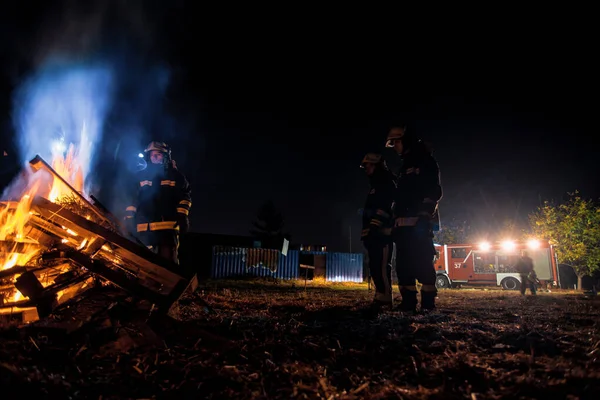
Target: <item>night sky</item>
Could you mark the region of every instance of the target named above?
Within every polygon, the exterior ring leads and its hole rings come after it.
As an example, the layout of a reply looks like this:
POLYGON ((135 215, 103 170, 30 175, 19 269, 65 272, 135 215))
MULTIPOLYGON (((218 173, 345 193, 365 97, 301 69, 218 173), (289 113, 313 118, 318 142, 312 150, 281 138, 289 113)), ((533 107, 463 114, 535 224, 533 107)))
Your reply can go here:
POLYGON ((352 250, 359 250, 360 219, 356 212, 364 202, 368 182, 358 166, 365 152, 380 150, 390 127, 401 122, 433 145, 441 171, 444 196, 440 205, 442 220, 467 220, 480 232, 497 229, 507 218, 521 221, 546 198, 560 200, 568 191, 580 190, 585 197, 600 197, 598 153, 594 143, 599 128, 591 113, 597 113, 597 67, 591 62, 595 46, 583 20, 539 14, 537 18, 517 20, 487 13, 469 21, 402 14, 401 18, 380 9, 375 15, 362 10, 229 9, 227 14, 222 10, 194 9, 193 2, 173 1, 166 5, 135 1, 91 2, 86 6, 74 6, 75 2, 42 3, 37 7, 9 0, 0 31, 2 136, 7 149, 15 144, 11 118, 13 89, 56 48, 71 54, 121 59, 121 67, 130 72, 127 82, 139 82, 126 90, 135 92, 116 101, 95 169, 101 198, 111 198, 115 187, 106 181, 123 169, 123 156, 112 160, 116 145, 128 131, 119 124, 135 108, 140 128, 135 139, 140 151, 153 136, 171 143, 174 158, 193 186, 192 231, 247 235, 258 206, 269 198, 282 210, 293 242, 322 243, 347 252, 352 232, 352 250), (150 71, 158 64, 170 72, 166 91, 155 98, 145 92, 154 76, 150 71), (144 92, 144 114, 135 94, 144 92))

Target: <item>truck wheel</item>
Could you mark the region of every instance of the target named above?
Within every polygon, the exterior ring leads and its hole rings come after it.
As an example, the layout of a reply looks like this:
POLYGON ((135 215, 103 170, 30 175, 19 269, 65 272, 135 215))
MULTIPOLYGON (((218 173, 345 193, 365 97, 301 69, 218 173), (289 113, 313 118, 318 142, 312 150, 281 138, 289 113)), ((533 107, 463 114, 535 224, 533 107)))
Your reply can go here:
POLYGON ((518 290, 520 287, 520 282, 516 279, 512 277, 508 277, 503 280, 502 279, 501 285, 503 289, 508 290, 518 290))
POLYGON ((437 275, 436 280, 436 288, 440 289, 443 288, 445 289, 450 287, 450 283, 447 277, 443 275, 439 274, 441 275, 437 275))

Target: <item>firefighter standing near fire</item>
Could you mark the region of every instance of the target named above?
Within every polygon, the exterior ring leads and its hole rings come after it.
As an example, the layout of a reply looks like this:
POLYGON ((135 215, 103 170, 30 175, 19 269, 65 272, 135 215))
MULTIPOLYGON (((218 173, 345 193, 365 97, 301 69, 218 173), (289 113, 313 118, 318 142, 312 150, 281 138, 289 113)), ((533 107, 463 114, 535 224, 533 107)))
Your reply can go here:
POLYGON ((521 282, 520 289, 520 293, 524 296, 527 288, 529 287, 532 295, 536 296, 536 290, 537 276, 534 270, 533 260, 529 257, 527 251, 524 251, 522 255, 517 263, 515 267, 516 271, 520 274, 521 282))
POLYGON ((397 127, 391 129, 387 138, 386 147, 394 150, 391 160, 385 160, 396 167, 393 170, 397 186, 394 198, 394 225, 392 237, 396 247, 396 270, 401 297, 400 309, 404 311, 415 312, 418 303, 416 281, 421 282, 421 311, 434 310, 437 291, 435 286, 436 274, 433 264, 435 252, 433 241, 433 229, 437 214, 438 203, 442 197, 442 188, 440 182, 438 165, 429 148, 420 140, 404 128, 397 127))
POLYGON ((191 191, 189 183, 183 174, 177 170, 175 163, 171 158, 171 149, 166 143, 154 141, 145 148, 145 157, 149 161, 146 168, 138 173, 137 187, 132 204, 127 207, 125 218, 128 226, 135 226, 133 230, 144 244, 154 252, 178 264, 178 256, 179 236, 186 233, 189 228, 189 213, 191 206, 191 191))
POLYGON ((376 291, 374 300, 371 306, 371 311, 378 311, 384 306, 392 304, 391 267, 392 246, 391 233, 393 222, 392 216, 393 198, 395 187, 392 175, 385 167, 381 154, 369 153, 364 157, 360 167, 364 169, 369 179, 370 189, 362 214, 362 226, 361 239, 368 253, 370 274, 374 282, 376 291))

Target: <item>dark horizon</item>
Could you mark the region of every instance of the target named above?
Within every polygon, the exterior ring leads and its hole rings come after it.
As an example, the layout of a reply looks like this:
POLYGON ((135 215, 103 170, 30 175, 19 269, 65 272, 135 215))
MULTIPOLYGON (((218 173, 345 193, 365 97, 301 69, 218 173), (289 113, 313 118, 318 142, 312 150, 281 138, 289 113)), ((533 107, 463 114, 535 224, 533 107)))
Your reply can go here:
MULTIPOLYGON (((520 36, 504 38, 512 49, 489 42, 487 52, 454 46, 440 39, 434 48, 424 39, 405 50, 374 38, 361 47, 351 33, 334 45, 323 39, 332 26, 312 29, 302 38, 294 32, 261 33, 255 22, 232 21, 228 37, 216 30, 210 38, 205 35, 218 24, 199 23, 182 1, 164 11, 139 8, 127 14, 108 11, 92 36, 85 54, 95 59, 117 60, 121 72, 119 84, 127 83, 115 103, 95 161, 94 176, 101 185, 100 200, 111 200, 117 192, 110 182, 130 156, 111 157, 124 142, 132 158, 151 139, 164 139, 172 145, 174 157, 193 188, 192 231, 247 235, 259 205, 270 198, 282 210, 294 243, 324 243, 332 249, 348 250, 350 230, 353 250, 360 249, 360 219, 357 212, 366 197, 367 181, 358 165, 365 152, 382 149, 388 129, 403 121, 420 136, 433 144, 441 172, 444 196, 440 204, 442 220, 468 220, 478 231, 492 230, 510 218, 520 222, 544 200, 561 200, 568 192, 579 190, 584 197, 600 198, 600 187, 595 177, 599 171, 593 146, 591 85, 582 41, 559 46, 549 37, 534 47, 520 36), (158 65, 166 69, 169 80, 165 93, 139 92, 155 83, 156 75, 148 71, 158 65), (137 119, 130 118, 131 109, 140 113, 137 119), (137 127, 138 134, 123 141, 137 127), (140 101, 149 99, 142 111, 140 101)), ((4 66, 2 76, 3 144, 16 145, 12 120, 14 91, 33 71, 51 44, 58 48, 65 35, 39 40, 57 26, 60 7, 48 18, 40 9, 36 17, 15 2, 7 13, 1 45, 4 66)), ((81 7, 70 18, 87 22, 94 9, 81 7)), ((77 51, 83 44, 74 40, 73 46, 61 46, 77 51)), ((73 32, 84 29, 73 23, 73 32)))

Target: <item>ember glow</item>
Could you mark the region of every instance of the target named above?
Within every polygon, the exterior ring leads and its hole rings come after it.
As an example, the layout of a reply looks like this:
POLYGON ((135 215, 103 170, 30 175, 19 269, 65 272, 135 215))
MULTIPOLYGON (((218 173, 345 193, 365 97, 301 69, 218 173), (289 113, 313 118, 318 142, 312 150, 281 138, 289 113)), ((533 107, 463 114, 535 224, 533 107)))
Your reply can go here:
MULTIPOLYGON (((49 179, 44 170, 33 173, 31 172, 19 178, 22 181, 26 182, 20 199, 16 201, 5 202, 0 209, 0 240, 4 245, 0 254, 0 270, 5 270, 17 266, 27 265, 38 252, 39 247, 27 224, 31 215, 30 208, 32 200, 36 196, 46 197, 53 202, 72 191, 58 179, 49 179), (52 182, 48 187, 47 182, 52 182)), ((53 161, 53 165, 59 167, 57 170, 65 180, 74 187, 83 188, 83 182, 77 168, 78 164, 76 159, 67 157, 57 156, 53 161)), ((23 295, 18 291, 14 291, 13 295, 7 299, 10 303, 21 300, 23 295)), ((65 227, 63 228, 74 237, 78 235, 65 227)), ((16 274, 13 279, 17 279, 20 275, 16 274)))
POLYGON ((34 242, 27 238, 26 225, 29 219, 29 209, 34 196, 40 191, 42 181, 39 179, 33 179, 29 174, 22 178, 28 181, 20 200, 7 202, 0 209, 0 240, 4 245, 0 257, 0 270, 8 269, 16 265, 25 265, 35 253, 35 246, 27 246, 27 242, 34 242))

